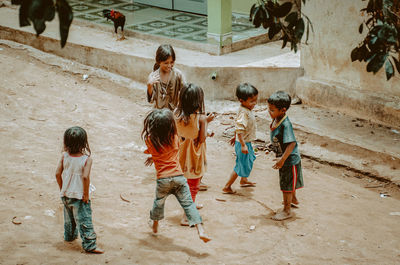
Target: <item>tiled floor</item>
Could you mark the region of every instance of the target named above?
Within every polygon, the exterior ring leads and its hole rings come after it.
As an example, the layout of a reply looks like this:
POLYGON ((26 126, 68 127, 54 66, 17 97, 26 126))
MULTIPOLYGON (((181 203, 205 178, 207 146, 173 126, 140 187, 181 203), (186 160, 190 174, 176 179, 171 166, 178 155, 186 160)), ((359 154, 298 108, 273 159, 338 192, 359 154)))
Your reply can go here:
MULTIPOLYGON (((207 17, 205 16, 158 8, 136 3, 131 0, 87 0, 83 1, 77 0, 70 0, 69 2, 74 12, 74 18, 86 20, 95 23, 99 23, 108 25, 112 28, 113 23, 102 17, 102 9, 113 9, 122 12, 127 18, 125 26, 126 29, 136 31, 147 34, 163 36, 165 37, 198 42, 207 42, 207 17)), ((233 42, 238 41, 262 34, 267 32, 262 28, 256 29, 248 20, 248 16, 239 14, 233 14, 232 21, 233 42)))

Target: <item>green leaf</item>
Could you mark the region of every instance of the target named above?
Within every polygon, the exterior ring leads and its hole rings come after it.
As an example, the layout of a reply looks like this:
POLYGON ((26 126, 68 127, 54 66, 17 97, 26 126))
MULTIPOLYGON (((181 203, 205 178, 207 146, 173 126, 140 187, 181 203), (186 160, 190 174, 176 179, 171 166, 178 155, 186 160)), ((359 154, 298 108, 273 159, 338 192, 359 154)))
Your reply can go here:
POLYGON ((305 44, 307 45, 308 44, 309 34, 310 29, 309 28, 310 23, 308 22, 307 22, 306 37, 305 44))
POLYGON ((375 55, 367 65, 367 72, 373 72, 374 74, 378 72, 385 62, 385 61, 387 57, 387 53, 379 53, 375 55))
POLYGON ((288 36, 285 34, 283 37, 283 43, 281 49, 285 48, 286 45, 288 40, 288 36))
POLYGON ((289 23, 293 23, 293 24, 297 21, 298 17, 298 13, 296 12, 292 12, 287 16, 285 17, 285 21, 289 23))
POLYGON ((294 30, 295 34, 295 38, 300 41, 304 33, 304 31, 305 27, 304 22, 302 18, 301 17, 298 21, 296 26, 294 30))
POLYGON ((32 24, 30 22, 28 19, 28 14, 29 10, 32 0, 25 0, 27 1, 22 1, 19 11, 19 19, 20 27, 28 26, 32 24))
POLYGON ((259 11, 262 8, 259 6, 257 7, 256 7, 253 23, 256 28, 260 27, 261 23, 262 23, 260 15, 261 15, 259 11))
POLYGON ((56 11, 57 9, 59 19, 60 27, 61 47, 63 48, 65 45, 68 37, 69 29, 73 19, 73 14, 72 9, 66 0, 57 0, 56 5, 56 11))
POLYGON ((268 32, 268 36, 271 41, 275 35, 281 30, 280 24, 276 23, 273 23, 269 28, 268 32))
POLYGON ((390 60, 388 59, 385 64, 385 69, 387 80, 391 80, 389 79, 394 76, 394 69, 392 64, 390 60))
POLYGON ((274 12, 277 17, 284 17, 289 13, 292 8, 293 4, 290 2, 285 2, 285 3, 281 5, 276 8, 275 12, 274 12))
POLYGON ((363 23, 361 23, 359 27, 359 33, 361 34, 363 31, 363 23))
POLYGON ((251 7, 249 17, 249 21, 252 21, 253 19, 254 13, 256 6, 256 4, 253 4, 251 7))
POLYGON ((351 61, 353 62, 359 59, 359 47, 357 47, 353 49, 351 53, 351 61))

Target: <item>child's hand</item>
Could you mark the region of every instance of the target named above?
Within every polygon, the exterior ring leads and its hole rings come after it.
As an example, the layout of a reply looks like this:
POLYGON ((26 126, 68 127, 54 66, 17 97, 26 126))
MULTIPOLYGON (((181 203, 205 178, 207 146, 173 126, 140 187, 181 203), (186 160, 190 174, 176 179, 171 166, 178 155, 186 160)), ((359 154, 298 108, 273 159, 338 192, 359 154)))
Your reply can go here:
POLYGON ((89 195, 87 194, 83 194, 82 201, 87 204, 89 201, 89 195))
POLYGON ((235 136, 231 138, 229 142, 233 147, 235 145, 236 137, 236 136, 235 136))
POLYGON ((248 154, 249 153, 248 150, 247 145, 243 145, 241 148, 242 153, 244 154, 248 154))
POLYGON ((273 167, 273 169, 278 169, 282 168, 285 161, 282 159, 280 159, 273 167))
POLYGON ((150 85, 154 85, 156 83, 160 82, 160 76, 158 71, 154 72, 153 72, 149 75, 148 80, 147 84, 148 83, 150 85))
POLYGON ((145 166, 151 166, 153 164, 153 160, 152 157, 148 157, 145 162, 144 161, 145 166))
POLYGON ((207 114, 207 119, 206 117, 207 123, 210 123, 215 117, 216 116, 212 113, 208 113, 210 114, 207 114))
POLYGON ((213 137, 214 135, 214 131, 213 131, 209 129, 207 131, 207 137, 213 137))

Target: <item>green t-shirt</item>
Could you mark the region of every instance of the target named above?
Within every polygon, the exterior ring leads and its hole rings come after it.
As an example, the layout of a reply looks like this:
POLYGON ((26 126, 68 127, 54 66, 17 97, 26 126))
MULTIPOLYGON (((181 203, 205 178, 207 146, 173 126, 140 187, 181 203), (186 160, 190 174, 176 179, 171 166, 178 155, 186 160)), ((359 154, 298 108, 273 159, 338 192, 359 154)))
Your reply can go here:
POLYGON ((277 157, 281 157, 285 151, 288 145, 293 142, 296 142, 295 147, 292 152, 286 160, 283 166, 290 166, 298 164, 301 160, 300 154, 298 148, 298 144, 297 144, 292 125, 288 117, 286 115, 276 128, 272 128, 272 123, 270 128, 271 130, 270 135, 271 143, 273 147, 274 153, 275 151, 277 157))

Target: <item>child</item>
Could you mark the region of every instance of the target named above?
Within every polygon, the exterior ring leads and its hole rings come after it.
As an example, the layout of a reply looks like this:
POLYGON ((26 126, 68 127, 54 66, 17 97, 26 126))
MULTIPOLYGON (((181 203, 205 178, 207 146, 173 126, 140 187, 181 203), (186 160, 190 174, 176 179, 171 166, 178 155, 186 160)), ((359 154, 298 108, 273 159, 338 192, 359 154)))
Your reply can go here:
MULTIPOLYGON (((185 85, 180 94, 180 99, 178 107, 176 110, 176 117, 177 133, 180 138, 179 151, 179 161, 189 186, 192 199, 194 203, 200 186, 200 182, 206 170, 206 149, 207 125, 214 119, 214 115, 204 115, 204 94, 202 88, 194 84, 190 83, 190 84, 185 85)), ((185 214, 182 219, 181 224, 187 226, 188 224, 185 214)), ((201 205, 197 205, 198 209, 202 207, 201 205)))
POLYGON ((82 241, 82 246, 86 252, 98 254, 104 253, 104 251, 96 247, 96 234, 93 229, 91 204, 89 196, 90 188, 90 174, 92 163, 91 153, 87 138, 86 131, 80 127, 71 127, 64 132, 64 152, 58 165, 56 172, 56 177, 60 190, 61 199, 64 205, 64 237, 65 241, 72 241, 76 239, 78 235, 78 228, 82 241))
POLYGON ((274 151, 276 152, 276 156, 281 158, 273 167, 275 169, 279 169, 280 188, 283 194, 283 201, 284 209, 276 214, 271 218, 278 221, 287 219, 292 217, 291 207, 297 207, 298 201, 296 197, 296 189, 304 187, 302 175, 301 159, 291 122, 285 112, 289 109, 291 102, 291 97, 285 91, 279 91, 274 93, 269 97, 268 102, 269 113, 272 120, 270 127, 271 131, 270 135, 271 143, 275 143, 274 151))
POLYGON ((200 238, 205 242, 212 240, 206 234, 202 225, 202 219, 191 197, 189 188, 186 179, 183 175, 179 162, 178 154, 179 148, 178 143, 179 143, 176 126, 173 114, 169 109, 155 109, 147 115, 144 121, 144 128, 142 132, 142 136, 148 148, 145 153, 152 155, 146 160, 145 165, 150 165, 154 162, 157 173, 156 197, 150 215, 152 229, 154 233, 158 233, 158 221, 164 218, 164 206, 166 198, 171 194, 175 195, 186 214, 190 226, 196 226, 200 238))
POLYGON ((155 58, 156 62, 153 68, 153 72, 149 74, 147 85, 147 98, 149 103, 154 103, 154 108, 168 108, 173 111, 177 107, 179 98, 179 94, 185 82, 184 76, 178 69, 174 68, 175 59, 175 52, 171 45, 164 44, 158 47, 155 58))
POLYGON ((253 150, 251 142, 255 140, 256 134, 256 122, 252 110, 257 103, 258 95, 258 91, 255 87, 248 83, 241 83, 236 89, 236 95, 241 104, 235 122, 235 136, 230 141, 231 145, 235 145, 236 160, 236 164, 232 173, 231 174, 229 179, 222 191, 228 194, 234 194, 235 192, 231 187, 231 186, 239 175, 241 177, 240 184, 241 187, 252 187, 256 184, 247 180, 251 172, 256 157, 253 150))

